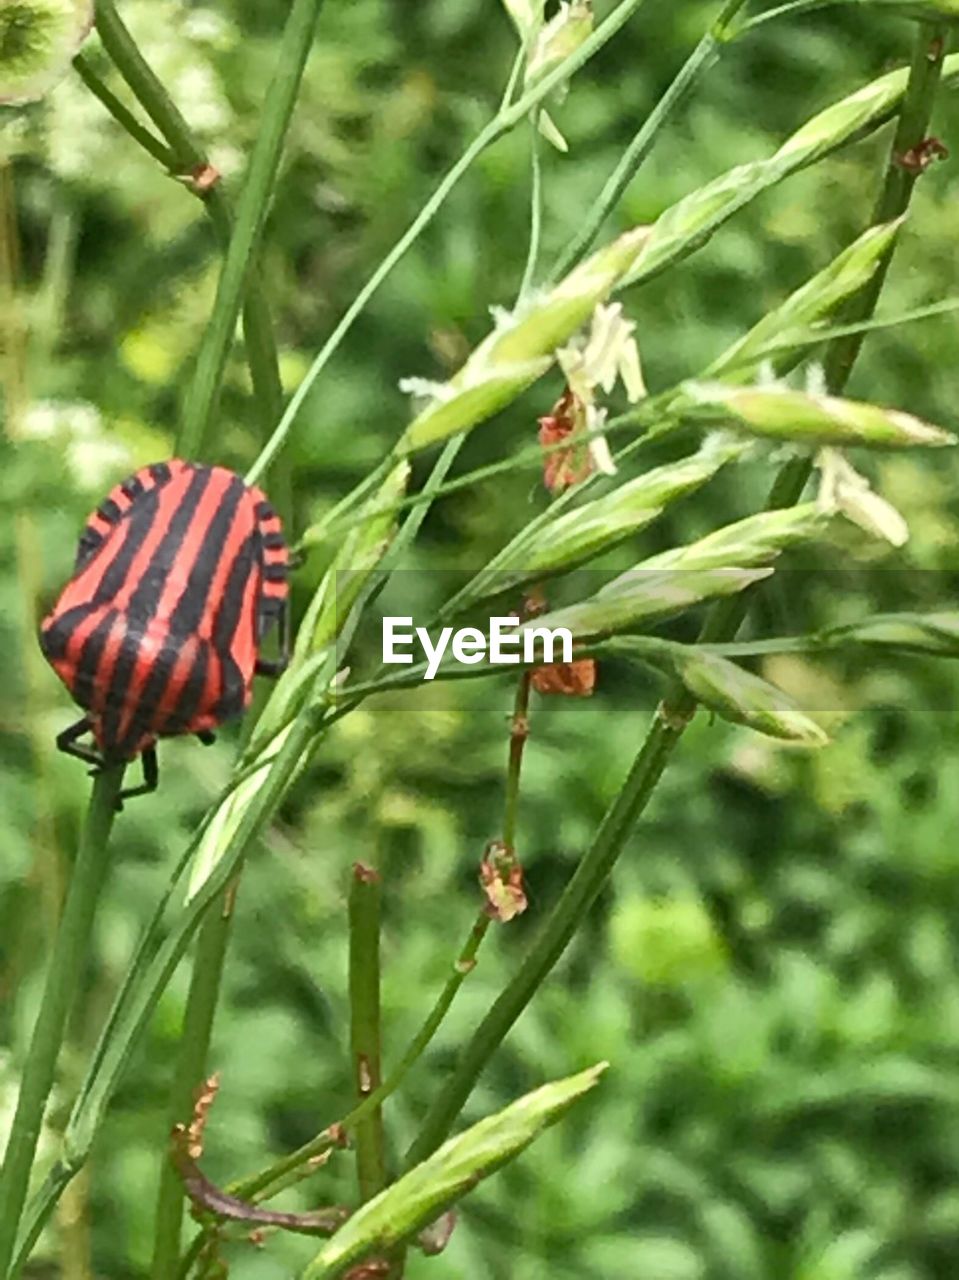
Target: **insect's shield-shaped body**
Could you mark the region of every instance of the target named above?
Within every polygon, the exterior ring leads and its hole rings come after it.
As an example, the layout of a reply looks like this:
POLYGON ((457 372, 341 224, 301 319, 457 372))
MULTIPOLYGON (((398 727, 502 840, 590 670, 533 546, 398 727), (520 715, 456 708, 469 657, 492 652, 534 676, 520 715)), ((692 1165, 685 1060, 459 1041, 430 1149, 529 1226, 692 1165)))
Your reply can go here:
POLYGON ((175 460, 146 467, 114 488, 89 519, 79 542, 74 574, 40 628, 42 651, 87 716, 59 740, 63 748, 97 764, 124 761, 152 751, 158 738, 183 734, 209 735, 217 726, 241 714, 250 701, 252 680, 258 670, 274 674, 283 664, 260 661, 260 643, 273 623, 283 623, 288 595, 288 553, 280 521, 263 494, 227 469, 175 460), (72 744, 87 728, 92 732, 101 757, 72 744))

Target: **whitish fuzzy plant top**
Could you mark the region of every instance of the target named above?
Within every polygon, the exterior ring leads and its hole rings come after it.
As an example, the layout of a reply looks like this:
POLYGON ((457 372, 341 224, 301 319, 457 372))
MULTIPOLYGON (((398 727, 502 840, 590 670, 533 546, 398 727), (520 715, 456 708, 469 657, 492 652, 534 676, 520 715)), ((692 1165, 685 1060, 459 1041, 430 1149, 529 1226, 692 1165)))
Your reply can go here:
POLYGON ((92 0, 0 0, 0 104, 22 104, 39 99, 64 75, 92 26, 93 18, 92 0))

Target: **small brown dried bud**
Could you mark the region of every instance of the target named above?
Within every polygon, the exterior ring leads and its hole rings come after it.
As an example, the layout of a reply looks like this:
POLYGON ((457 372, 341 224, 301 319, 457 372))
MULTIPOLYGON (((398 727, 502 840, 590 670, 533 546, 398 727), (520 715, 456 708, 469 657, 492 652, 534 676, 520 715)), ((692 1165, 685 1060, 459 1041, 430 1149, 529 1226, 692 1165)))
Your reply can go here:
POLYGON ((544 484, 549 493, 556 494, 586 478, 593 470, 592 462, 584 440, 585 415, 583 407, 573 392, 568 387, 547 416, 539 418, 539 443, 549 451, 544 454, 544 484), (566 440, 570 442, 568 448, 553 447, 566 440))
POLYGON ((357 1267, 350 1270, 343 1280, 377 1280, 388 1275, 390 1270, 390 1263, 383 1259, 367 1261, 357 1267))
POLYGON ((348 1134, 342 1124, 337 1122, 330 1125, 326 1131, 328 1138, 333 1146, 341 1148, 347 1148, 349 1144, 348 1134))
POLYGON ((185 1133, 187 1152, 191 1159, 198 1160, 202 1157, 204 1134, 210 1111, 218 1093, 220 1085, 220 1074, 216 1073, 205 1080, 196 1092, 193 1112, 191 1121, 185 1133))
POLYGON ((191 172, 189 178, 189 185, 196 195, 207 195, 221 179, 221 173, 211 164, 207 162, 197 165, 191 172))
POLYGON ((918 175, 924 173, 934 161, 948 159, 948 149, 938 137, 931 136, 924 139, 905 152, 894 156, 894 162, 901 168, 913 175, 918 175))
POLYGON ((590 697, 594 691, 596 679, 596 662, 591 658, 583 658, 570 663, 559 663, 537 668, 532 673, 531 679, 532 687, 541 695, 556 695, 572 697, 590 697))
POLYGON ((486 912, 501 923, 507 923, 526 910, 528 904, 524 889, 522 867, 512 850, 500 841, 493 841, 487 847, 480 868, 480 882, 487 900, 486 912))

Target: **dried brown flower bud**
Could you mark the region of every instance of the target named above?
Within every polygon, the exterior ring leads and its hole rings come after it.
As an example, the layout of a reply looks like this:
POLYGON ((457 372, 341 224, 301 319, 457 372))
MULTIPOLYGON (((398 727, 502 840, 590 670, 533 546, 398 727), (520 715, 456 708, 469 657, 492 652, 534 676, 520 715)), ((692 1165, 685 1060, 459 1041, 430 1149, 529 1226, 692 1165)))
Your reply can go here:
POLYGON ((526 910, 528 904, 524 889, 522 867, 512 850, 501 841, 493 841, 487 847, 480 868, 480 882, 487 900, 487 914, 502 923, 507 923, 526 910))

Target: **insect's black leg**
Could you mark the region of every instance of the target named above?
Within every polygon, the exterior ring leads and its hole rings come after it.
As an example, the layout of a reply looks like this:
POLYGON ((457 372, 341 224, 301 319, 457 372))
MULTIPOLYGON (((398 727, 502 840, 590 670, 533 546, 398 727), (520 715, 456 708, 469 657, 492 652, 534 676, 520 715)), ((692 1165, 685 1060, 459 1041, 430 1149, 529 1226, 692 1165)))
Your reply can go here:
POLYGON ((143 783, 139 786, 121 791, 116 803, 117 811, 121 811, 125 800, 154 792, 157 788, 159 776, 157 756, 155 747, 148 747, 143 751, 141 756, 143 775, 143 783))
POLYGON ((216 741, 216 734, 211 730, 202 730, 195 735, 201 743, 206 746, 213 745, 216 741))
MULTIPOLYGON (((282 674, 289 664, 291 649, 291 625, 288 601, 284 600, 278 605, 278 619, 280 631, 280 656, 276 659, 257 658, 255 668, 255 674, 271 677, 276 677, 282 674)), ((261 615, 261 623, 260 630, 262 634, 269 625, 269 614, 261 615)))
POLYGON ((86 763, 101 769, 104 762, 99 753, 91 748, 80 745, 75 741, 93 728, 90 717, 86 716, 81 719, 57 735, 56 740, 57 749, 86 763))

